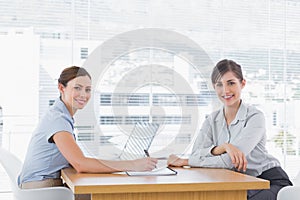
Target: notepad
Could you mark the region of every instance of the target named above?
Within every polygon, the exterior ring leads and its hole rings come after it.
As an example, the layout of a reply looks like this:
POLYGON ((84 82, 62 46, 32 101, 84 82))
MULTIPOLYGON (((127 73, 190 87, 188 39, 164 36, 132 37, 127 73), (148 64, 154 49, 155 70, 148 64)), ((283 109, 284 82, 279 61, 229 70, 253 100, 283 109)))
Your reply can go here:
POLYGON ((151 171, 138 172, 134 171, 127 171, 126 174, 130 176, 163 176, 176 175, 177 173, 178 172, 168 167, 166 167, 164 168, 155 169, 151 171))

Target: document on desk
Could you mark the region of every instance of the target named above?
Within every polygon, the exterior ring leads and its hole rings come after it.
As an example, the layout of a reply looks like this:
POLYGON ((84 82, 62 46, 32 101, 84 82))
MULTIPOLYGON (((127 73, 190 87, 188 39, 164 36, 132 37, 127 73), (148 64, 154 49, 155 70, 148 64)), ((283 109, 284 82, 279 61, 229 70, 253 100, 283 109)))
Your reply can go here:
POLYGON ((132 176, 163 176, 176 175, 177 173, 178 172, 168 167, 163 167, 165 168, 158 168, 151 171, 138 172, 136 171, 126 171, 127 175, 132 176))

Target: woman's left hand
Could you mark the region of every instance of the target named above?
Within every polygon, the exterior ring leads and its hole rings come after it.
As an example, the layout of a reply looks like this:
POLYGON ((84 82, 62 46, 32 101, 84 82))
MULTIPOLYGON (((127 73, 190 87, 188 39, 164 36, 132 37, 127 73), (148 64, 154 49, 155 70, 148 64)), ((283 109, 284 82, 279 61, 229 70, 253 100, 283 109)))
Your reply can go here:
POLYGON ((171 154, 168 159, 167 164, 171 166, 181 167, 184 166, 188 165, 188 159, 184 159, 180 158, 177 156, 173 154, 171 154))
POLYGON ((222 145, 223 147, 230 157, 233 164, 238 171, 244 171, 245 173, 247 166, 248 163, 245 155, 243 152, 233 145, 228 143, 226 143, 222 145))

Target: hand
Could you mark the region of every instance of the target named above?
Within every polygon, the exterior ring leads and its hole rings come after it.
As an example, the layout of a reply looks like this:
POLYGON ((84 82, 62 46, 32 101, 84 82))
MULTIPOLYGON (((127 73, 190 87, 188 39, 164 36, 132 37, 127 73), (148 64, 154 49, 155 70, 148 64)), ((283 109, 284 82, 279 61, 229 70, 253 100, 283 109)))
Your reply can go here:
POLYGON ((226 143, 222 145, 226 152, 227 152, 231 159, 232 163, 238 171, 246 171, 247 164, 247 160, 244 153, 238 149, 238 148, 231 144, 226 143))
POLYGON ((173 154, 171 154, 168 159, 167 164, 171 166, 181 167, 182 166, 188 165, 188 159, 184 159, 180 158, 177 156, 173 154))
POLYGON ((155 158, 147 157, 145 158, 138 159, 131 161, 133 162, 133 166, 132 171, 149 171, 153 170, 156 166, 158 160, 155 158))

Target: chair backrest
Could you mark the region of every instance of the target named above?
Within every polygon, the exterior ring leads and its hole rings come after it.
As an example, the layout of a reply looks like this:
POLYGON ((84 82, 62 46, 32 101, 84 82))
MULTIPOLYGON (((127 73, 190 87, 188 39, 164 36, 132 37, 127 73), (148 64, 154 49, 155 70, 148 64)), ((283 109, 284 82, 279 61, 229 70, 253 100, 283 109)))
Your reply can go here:
POLYGON ((22 166, 22 162, 14 155, 8 151, 2 148, 0 148, 0 162, 8 175, 10 179, 13 191, 15 191, 19 189, 17 182, 17 178, 21 170, 22 166))
POLYGON ((51 187, 47 188, 29 189, 20 189, 17 182, 17 178, 22 167, 22 163, 15 155, 4 149, 0 147, 0 162, 6 171, 10 179, 13 193, 14 197, 14 199, 19 200, 41 200, 39 199, 48 200, 74 200, 74 196, 71 190, 65 187, 51 187))
POLYGON ((279 191, 277 196, 277 200, 299 200, 300 194, 300 186, 287 186, 285 187, 284 187, 280 190, 279 191))
POLYGON ((296 176, 292 181, 295 186, 300 186, 300 170, 296 176))

